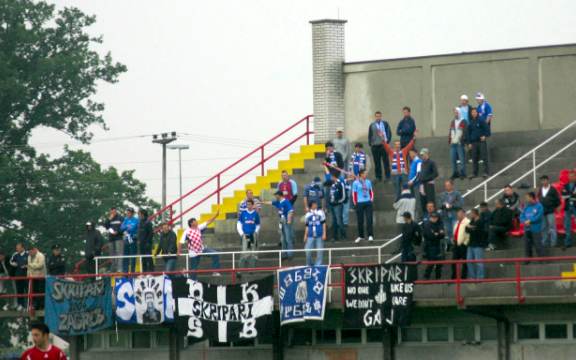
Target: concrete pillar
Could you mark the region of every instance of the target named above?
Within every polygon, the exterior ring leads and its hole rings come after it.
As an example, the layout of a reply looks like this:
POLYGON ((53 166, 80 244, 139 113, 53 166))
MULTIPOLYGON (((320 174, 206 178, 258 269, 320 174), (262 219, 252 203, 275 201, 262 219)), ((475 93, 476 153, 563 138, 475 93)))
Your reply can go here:
POLYGON ((66 340, 69 344, 69 350, 70 360, 79 360, 82 349, 80 349, 80 336, 71 336, 66 339, 66 340))
POLYGON ((313 96, 314 118, 315 143, 323 143, 333 138, 337 127, 344 127, 344 83, 343 64, 345 59, 344 36, 344 27, 346 20, 323 19, 310 21, 312 25, 313 63, 313 96))
POLYGON ((275 311, 273 313, 273 328, 272 337, 273 335, 272 344, 272 360, 284 360, 284 344, 285 338, 284 340, 285 333, 282 329, 280 322, 280 317, 279 312, 275 311))
POLYGON ((383 329, 383 339, 382 337, 383 345, 383 360, 395 360, 395 353, 396 335, 397 329, 396 327, 384 326, 383 329))
POLYGON ((169 328, 169 360, 179 360, 180 358, 180 352, 182 348, 182 341, 183 337, 179 334, 178 328, 174 326, 169 328))
POLYGON ((512 324, 508 321, 504 319, 498 319, 497 322, 497 342, 498 360, 511 360, 510 346, 512 341, 512 324))

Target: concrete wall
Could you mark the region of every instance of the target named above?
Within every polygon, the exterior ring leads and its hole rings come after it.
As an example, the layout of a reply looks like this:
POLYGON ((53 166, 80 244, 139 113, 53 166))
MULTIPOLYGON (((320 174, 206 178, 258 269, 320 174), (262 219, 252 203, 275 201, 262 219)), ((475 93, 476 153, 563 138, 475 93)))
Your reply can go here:
POLYGON ((571 108, 576 99, 576 45, 556 46, 414 58, 352 63, 344 64, 345 82, 345 126, 348 137, 352 140, 365 140, 368 126, 376 110, 382 111, 384 117, 394 129, 401 117, 401 108, 406 105, 411 107, 421 136, 446 136, 448 124, 452 118, 452 108, 457 105, 461 94, 467 94, 471 100, 471 105, 475 106, 474 94, 479 91, 483 92, 493 107, 495 116, 492 127, 494 132, 559 128, 575 119, 571 108))

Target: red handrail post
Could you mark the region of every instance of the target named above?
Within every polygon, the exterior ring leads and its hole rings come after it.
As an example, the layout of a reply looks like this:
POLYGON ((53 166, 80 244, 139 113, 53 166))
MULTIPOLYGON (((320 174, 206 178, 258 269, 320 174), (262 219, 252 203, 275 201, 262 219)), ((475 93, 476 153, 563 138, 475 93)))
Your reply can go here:
POLYGON ((521 282, 521 265, 519 261, 515 261, 515 265, 516 285, 516 289, 518 301, 521 305, 525 302, 525 298, 522 293, 521 282))
POLYGON ((217 203, 219 206, 220 202, 220 196, 221 180, 221 176, 220 172, 217 176, 217 203))
POLYGON ((264 150, 264 146, 262 146, 260 147, 261 159, 261 176, 264 176, 265 174, 265 161, 264 150))
POLYGON ((464 299, 461 294, 461 287, 462 271, 461 266, 462 268, 462 263, 458 262, 456 264, 456 297, 457 303, 459 307, 463 307, 464 303, 464 299))
POLYGON ((306 119, 306 145, 309 145, 310 143, 310 116, 307 116, 306 119))

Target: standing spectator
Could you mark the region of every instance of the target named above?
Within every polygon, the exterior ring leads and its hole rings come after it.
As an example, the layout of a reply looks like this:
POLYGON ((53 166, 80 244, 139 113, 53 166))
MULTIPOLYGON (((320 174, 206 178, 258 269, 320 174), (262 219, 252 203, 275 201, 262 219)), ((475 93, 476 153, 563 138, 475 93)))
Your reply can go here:
POLYGON ((480 203, 479 208, 479 213, 484 227, 483 231, 484 231, 486 236, 486 240, 487 240, 489 231, 489 229, 491 222, 491 215, 492 215, 487 202, 484 201, 480 203))
POLYGON ((390 127, 388 123, 382 119, 382 113, 378 110, 375 114, 375 121, 369 126, 368 141, 372 152, 375 168, 375 174, 378 182, 382 180, 382 165, 384 168, 386 179, 390 179, 390 173, 389 160, 383 145, 384 142, 389 144, 392 138, 390 127))
POLYGON ((343 219, 343 205, 346 201, 346 192, 344 183, 337 177, 333 173, 332 175, 331 184, 329 192, 329 205, 332 216, 333 237, 333 241, 346 240, 346 233, 344 228, 343 219))
POLYGON ((374 194, 372 184, 370 180, 366 178, 366 170, 361 170, 358 179, 354 181, 352 188, 352 197, 354 205, 356 209, 358 232, 358 237, 355 241, 356 244, 365 239, 364 226, 364 220, 366 220, 366 228, 368 236, 368 241, 374 241, 373 232, 373 204, 374 194))
POLYGON ((66 262, 64 256, 62 255, 61 248, 58 244, 54 244, 51 249, 52 252, 48 259, 47 265, 48 275, 64 275, 66 272, 66 262))
POLYGON ((428 148, 424 148, 420 151, 420 155, 422 159, 422 163, 421 170, 422 174, 421 181, 423 185, 424 189, 424 195, 421 199, 421 205, 424 211, 428 202, 436 203, 435 198, 435 180, 439 175, 436 163, 430 158, 430 154, 428 148))
MULTIPOLYGON (((484 250, 487 245, 487 237, 485 219, 483 219, 477 209, 471 209, 471 219, 470 224, 466 227, 466 231, 469 235, 469 240, 466 260, 484 260, 484 250)), ((483 279, 485 274, 484 267, 485 269, 484 263, 476 262, 467 263, 468 267, 468 278, 475 279, 483 279)))
MULTIPOLYGON (((9 284, 12 284, 12 289, 14 293, 17 293, 14 282, 11 280, 5 280, 3 279, 13 276, 12 267, 4 251, 0 250, 0 295, 8 294, 8 290, 9 284)), ((12 299, 7 299, 6 304, 2 308, 3 311, 7 311, 11 308, 16 308, 16 299, 14 298, 12 299)))
MULTIPOLYGON (((237 230, 241 238, 242 247, 242 251, 245 252, 251 251, 252 252, 257 250, 257 235, 260 229, 260 214, 255 210, 253 201, 249 200, 247 202, 247 209, 241 213, 237 223, 237 230)), ((240 268, 251 267, 255 267, 256 263, 256 258, 254 253, 243 253, 239 260, 239 264, 240 268)))
POLYGON ((251 189, 247 189, 246 192, 246 198, 239 204, 238 209, 238 216, 239 218, 240 214, 248 208, 247 203, 248 199, 252 201, 254 205, 254 209, 259 213, 260 213, 261 207, 261 203, 259 199, 255 197, 254 196, 253 192, 251 189))
POLYGON ((450 148, 450 154, 452 165, 452 174, 451 179, 464 178, 466 177, 466 162, 465 151, 468 133, 468 127, 467 123, 463 118, 460 110, 457 106, 454 110, 454 119, 451 121, 448 135, 450 148))
POLYGON ((155 248, 153 255, 156 256, 160 254, 165 256, 162 257, 164 263, 166 272, 176 271, 178 249, 177 240, 177 234, 173 231, 171 223, 166 222, 162 224, 161 234, 158 247, 155 248))
POLYGON ((576 217, 576 170, 572 170, 569 174, 569 182, 563 187, 562 192, 562 197, 564 200, 564 225, 565 231, 564 248, 568 248, 572 246, 572 216, 576 217))
POLYGON ((554 187, 550 185, 549 179, 547 175, 540 176, 540 182, 541 186, 538 192, 538 199, 541 203, 543 207, 543 218, 542 241, 543 247, 547 247, 549 242, 551 247, 555 247, 557 242, 557 231, 554 211, 561 205, 561 201, 559 193, 554 187))
MULTIPOLYGON (((28 254, 29 253, 25 250, 24 243, 18 242, 15 248, 16 252, 12 255, 9 263, 14 269, 14 277, 27 277, 28 254)), ((28 281, 25 279, 19 279, 15 281, 16 293, 21 296, 17 298, 18 307, 17 305, 17 311, 24 311, 27 307, 26 295, 28 291, 28 281)))
POLYGON ((479 117, 482 120, 487 124, 488 131, 487 136, 491 136, 491 123, 493 119, 493 111, 491 105, 486 101, 483 93, 478 92, 475 98, 478 104, 477 109, 479 117))
POLYGON ((293 205, 297 199, 298 189, 296 181, 290 178, 290 176, 286 170, 282 170, 282 181, 278 184, 277 191, 283 192, 285 198, 293 205))
POLYGON ((520 216, 520 220, 524 225, 525 257, 532 257, 534 248, 538 257, 543 257, 542 228, 544 213, 543 206, 538 200, 536 195, 533 191, 526 194, 526 204, 520 216))
MULTIPOLYGON (((413 148, 409 150, 409 156, 411 160, 409 173, 408 178, 408 184, 416 200, 417 205, 416 209, 421 209, 420 204, 421 199, 423 191, 423 187, 421 183, 422 171, 422 160, 418 156, 417 149, 413 148)), ((416 215, 412 218, 416 221, 418 217, 416 215)), ((421 213, 423 211, 416 210, 421 213)))
POLYGON ((85 242, 85 249, 86 269, 88 274, 94 274, 96 269, 95 266, 95 262, 94 258, 101 255, 101 250, 104 243, 101 233, 97 230, 92 222, 87 222, 85 226, 86 227, 85 242))
POLYGON ((396 211, 396 222, 399 226, 399 231, 402 232, 402 226, 404 223, 404 217, 403 215, 407 212, 411 214, 411 218, 414 219, 415 215, 416 201, 414 197, 407 184, 404 184, 402 192, 400 198, 392 205, 396 211))
MULTIPOLYGON (((208 254, 212 260, 212 269, 215 270, 220 268, 220 259, 217 251, 211 248, 204 246, 203 241, 202 232, 212 223, 213 223, 219 214, 218 211, 213 217, 206 222, 199 224, 196 218, 189 218, 188 223, 189 228, 186 231, 183 238, 188 250, 188 259, 189 269, 194 271, 198 269, 201 260, 202 254, 208 254)), ((195 280, 197 276, 195 272, 190 274, 190 278, 195 280)), ((211 276, 221 276, 220 272, 213 272, 211 276)))
POLYGON ((341 154, 343 159, 344 164, 348 164, 350 162, 350 158, 352 153, 352 149, 349 140, 344 137, 344 129, 341 127, 336 127, 336 137, 332 141, 335 151, 341 154))
POLYGON ((413 139, 415 135, 417 129, 416 128, 415 120, 411 117, 411 111, 410 107, 406 106, 402 108, 403 117, 398 124, 397 129, 397 134, 400 138, 400 148, 404 148, 408 146, 408 145, 413 139))
POLYGON ((347 233, 347 229, 349 224, 350 212, 352 201, 352 186, 356 178, 352 173, 346 173, 347 177, 343 180, 345 188, 346 199, 342 205, 342 215, 344 230, 345 233, 347 233))
POLYGON ((435 203, 431 202, 427 202, 425 208, 425 212, 422 218, 422 222, 426 223, 426 222, 430 221, 431 214, 435 213, 436 211, 436 207, 435 203))
POLYGON ((309 205, 309 209, 305 217, 305 229, 304 238, 306 253, 306 262, 307 266, 317 265, 316 266, 322 265, 323 259, 323 252, 322 250, 324 246, 323 242, 326 240, 326 217, 324 212, 318 208, 318 203, 315 201, 311 201, 309 205), (312 252, 316 252, 316 261, 312 262, 312 252))
POLYGON ((510 209, 506 207, 502 199, 497 199, 495 203, 495 208, 491 216, 491 220, 489 228, 489 243, 488 250, 491 251, 496 250, 496 248, 501 246, 505 239, 508 232, 512 226, 514 214, 510 209))
MULTIPOLYGON (((457 213, 457 221, 454 226, 453 233, 453 241, 452 260, 466 260, 467 256, 467 247, 470 239, 469 235, 466 231, 467 226, 471 223, 467 217, 464 209, 459 209, 457 213)), ((465 279, 467 276, 467 268, 465 264, 461 264, 461 279, 465 279)), ((455 263, 452 267, 452 279, 457 279, 457 266, 455 263)))
MULTIPOLYGON (((435 212, 430 215, 430 220, 422 225, 422 232, 424 240, 423 247, 423 251, 424 259, 431 261, 438 261, 443 259, 442 243, 445 238, 445 234, 444 225, 439 218, 439 213, 435 212)), ((430 279, 433 269, 435 272, 435 279, 440 279, 442 272, 442 264, 429 264, 426 268, 424 276, 426 280, 430 279)))
POLYGON ((401 147, 401 142, 397 141, 394 141, 394 147, 392 150, 387 143, 383 143, 386 152, 390 160, 391 172, 393 182, 395 190, 396 200, 400 197, 401 190, 404 183, 409 172, 408 163, 409 163, 407 158, 409 151, 413 148, 415 139, 413 138, 405 147, 401 147))
POLYGON ((479 168, 479 163, 483 161, 484 167, 484 177, 489 177, 489 164, 487 142, 487 138, 489 134, 488 126, 485 120, 484 120, 479 117, 477 109, 472 108, 470 122, 468 129, 468 136, 469 148, 472 152, 473 174, 470 178, 474 178, 478 176, 479 168))
MULTIPOLYGON (((123 256, 133 256, 137 254, 137 246, 136 244, 139 220, 134 214, 134 209, 130 207, 126 209, 126 216, 123 221, 119 230, 123 232, 123 256)), ((123 259, 123 267, 122 271, 125 273, 130 272, 135 272, 136 257, 124 258, 123 259)))
POLYGON ((451 246, 453 238, 453 231, 457 216, 457 211, 463 207, 464 203, 461 193, 454 189, 454 184, 452 180, 445 180, 444 185, 445 191, 440 196, 440 202, 443 218, 443 222, 445 227, 446 241, 443 248, 447 252, 451 246))
POLYGON ((270 203, 272 205, 277 209, 279 217, 281 230, 281 245, 283 250, 285 250, 282 254, 282 258, 292 259, 293 255, 293 241, 294 237, 293 230, 293 223, 294 213, 292 205, 284 196, 283 192, 277 191, 275 194, 276 200, 270 203))
POLYGON ((341 170, 343 169, 345 165, 342 154, 334 150, 334 146, 332 142, 327 142, 325 145, 326 150, 325 165, 325 180, 329 181, 332 175, 336 175, 336 177, 340 177, 341 170))
POLYGON ((414 250, 414 245, 419 246, 421 243, 422 235, 422 231, 419 225, 412 219, 412 215, 408 212, 403 213, 404 220, 404 224, 402 225, 401 244, 401 262, 412 262, 416 261, 416 256, 414 250))
POLYGON ((139 255, 145 255, 145 257, 140 257, 141 265, 141 272, 150 272, 154 271, 153 261, 151 257, 152 253, 153 239, 154 231, 152 223, 148 219, 148 212, 144 209, 140 209, 138 213, 139 217, 138 231, 137 235, 137 239, 139 246, 139 255))
POLYGON ((355 176, 359 175, 360 170, 367 170, 367 157, 365 152, 364 152, 362 143, 355 143, 355 151, 352 153, 350 163, 350 170, 355 176))
POLYGON ((304 189, 304 193, 303 197, 304 203, 304 208, 307 213, 310 210, 309 207, 312 201, 316 202, 319 208, 323 208, 324 192, 322 185, 322 181, 321 181, 320 177, 316 176, 311 183, 306 185, 304 189))
POLYGON ((31 326, 31 336, 34 346, 23 353, 20 358, 22 360, 68 360, 64 352, 56 346, 51 344, 49 339, 50 331, 47 325, 43 323, 33 323, 31 326))
MULTIPOLYGON (((108 218, 107 218, 103 226, 107 229, 108 236, 110 256, 122 256, 124 252, 124 242, 122 236, 122 232, 120 228, 124 219, 117 211, 116 207, 112 207, 109 212, 108 218)), ((115 271, 120 272, 122 271, 122 259, 118 258, 114 260, 115 266, 115 271)))
POLYGON ((460 113, 460 118, 464 120, 467 124, 469 123, 471 108, 469 104, 469 100, 468 95, 464 94, 460 96, 460 103, 458 108, 460 113))
MULTIPOLYGON (((46 260, 44 254, 40 252, 36 246, 33 246, 30 250, 28 256, 28 260, 27 275, 29 278, 33 278, 32 285, 34 294, 43 294, 45 289, 46 265, 46 260)), ((32 301, 34 305, 34 309, 38 310, 42 310, 44 307, 44 295, 34 297, 32 301)))

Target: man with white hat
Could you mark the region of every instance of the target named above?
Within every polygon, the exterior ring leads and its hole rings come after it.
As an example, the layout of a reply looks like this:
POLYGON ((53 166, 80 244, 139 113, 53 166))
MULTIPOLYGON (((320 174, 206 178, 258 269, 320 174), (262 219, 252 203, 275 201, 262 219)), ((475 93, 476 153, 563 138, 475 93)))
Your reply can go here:
POLYGON ((491 105, 487 102, 483 93, 479 92, 475 95, 476 102, 477 100, 478 105, 477 109, 479 118, 484 121, 488 124, 488 136, 492 135, 491 134, 491 122, 493 118, 493 111, 491 105))
POLYGON ((463 93, 460 97, 460 103, 458 107, 458 108, 460 112, 460 118, 464 120, 468 126, 469 122, 471 106, 469 104, 469 99, 467 95, 463 93))
POLYGON ((331 141, 334 145, 335 151, 340 153, 342 155, 345 165, 348 166, 352 152, 351 144, 350 144, 349 140, 344 137, 344 127, 336 127, 336 137, 331 141))

